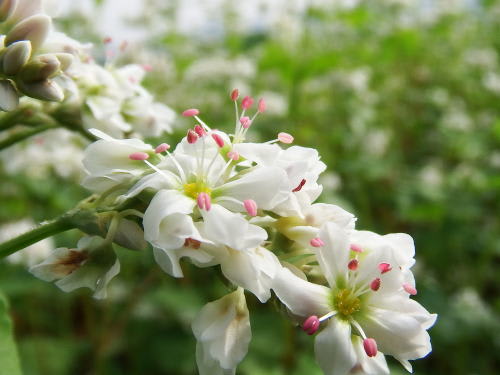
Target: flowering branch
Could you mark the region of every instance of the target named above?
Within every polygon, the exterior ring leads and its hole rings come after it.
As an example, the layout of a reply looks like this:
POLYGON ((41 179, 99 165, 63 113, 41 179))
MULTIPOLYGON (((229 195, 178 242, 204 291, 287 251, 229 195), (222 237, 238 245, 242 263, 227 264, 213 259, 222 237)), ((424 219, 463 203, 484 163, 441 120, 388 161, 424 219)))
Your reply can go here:
POLYGON ((0 150, 6 149, 14 144, 24 140, 34 135, 44 132, 44 131, 58 127, 58 126, 52 123, 48 123, 43 125, 17 132, 8 137, 0 142, 0 150))

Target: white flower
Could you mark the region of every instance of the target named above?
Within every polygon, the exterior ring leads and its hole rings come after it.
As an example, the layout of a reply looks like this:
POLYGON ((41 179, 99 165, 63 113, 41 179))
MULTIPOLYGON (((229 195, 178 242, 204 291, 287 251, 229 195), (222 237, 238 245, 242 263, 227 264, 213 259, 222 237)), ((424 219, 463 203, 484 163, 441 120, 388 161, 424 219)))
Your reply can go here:
POLYGON ((251 338, 251 333, 248 308, 247 308, 243 289, 239 288, 235 291, 218 300, 206 304, 192 323, 193 333, 197 339, 196 354, 197 363, 200 375, 234 375, 237 366, 246 355, 251 338))
POLYGON ((30 272, 35 276, 45 281, 52 282, 50 281, 59 280, 55 283, 62 291, 69 292, 82 287, 86 287, 94 290, 94 297, 99 299, 107 297, 107 284, 120 272, 120 263, 110 245, 102 238, 95 236, 85 236, 79 241, 76 249, 60 248, 55 249, 49 257, 43 262, 30 268, 30 272))
POLYGON ((413 265, 414 248, 412 238, 404 234, 391 234, 382 236, 369 232, 355 232, 350 234, 334 223, 327 223, 318 234, 325 246, 316 248, 317 259, 330 287, 313 284, 301 279, 284 269, 275 278, 273 288, 281 301, 296 315, 306 319, 303 326, 312 335, 322 322, 328 321, 327 325, 318 335, 315 342, 316 358, 326 375, 348 374, 352 370, 362 369, 362 373, 388 373, 385 363, 378 351, 393 356, 402 363, 407 370, 411 371, 409 360, 420 358, 428 354, 431 349, 430 339, 426 330, 434 324, 437 315, 430 314, 419 304, 408 297, 416 293, 413 276, 409 269, 413 265), (361 340, 366 354, 359 351, 361 340))

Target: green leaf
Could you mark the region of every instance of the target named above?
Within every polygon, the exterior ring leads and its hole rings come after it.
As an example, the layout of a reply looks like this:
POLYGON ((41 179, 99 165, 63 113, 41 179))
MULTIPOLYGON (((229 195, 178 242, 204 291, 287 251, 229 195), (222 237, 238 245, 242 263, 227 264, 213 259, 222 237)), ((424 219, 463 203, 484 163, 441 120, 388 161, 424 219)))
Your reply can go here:
POLYGON ((16 346, 12 334, 12 325, 8 311, 8 305, 7 300, 4 295, 0 292, 0 375, 22 375, 16 346))

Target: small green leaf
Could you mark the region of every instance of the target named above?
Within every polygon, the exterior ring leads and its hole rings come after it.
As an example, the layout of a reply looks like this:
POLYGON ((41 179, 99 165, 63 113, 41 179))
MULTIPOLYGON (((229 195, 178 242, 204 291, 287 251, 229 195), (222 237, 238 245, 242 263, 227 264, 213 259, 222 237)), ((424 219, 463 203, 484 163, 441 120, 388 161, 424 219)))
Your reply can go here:
POLYGON ((16 346, 12 334, 12 325, 8 311, 8 307, 7 300, 4 295, 0 291, 0 375, 22 375, 16 346))

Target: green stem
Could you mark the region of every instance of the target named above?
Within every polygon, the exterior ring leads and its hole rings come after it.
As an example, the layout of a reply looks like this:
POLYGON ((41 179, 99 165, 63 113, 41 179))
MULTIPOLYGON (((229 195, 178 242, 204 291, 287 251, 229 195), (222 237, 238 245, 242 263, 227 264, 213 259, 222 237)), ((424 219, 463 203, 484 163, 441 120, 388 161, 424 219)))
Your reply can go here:
POLYGON ((32 136, 53 128, 58 127, 53 124, 47 124, 32 128, 24 129, 26 130, 19 131, 13 134, 0 142, 0 150, 5 149, 15 144, 32 136))
POLYGON ((64 216, 51 221, 42 224, 36 228, 1 244, 0 245, 0 259, 8 256, 41 240, 59 233, 75 228, 74 224, 64 216))

